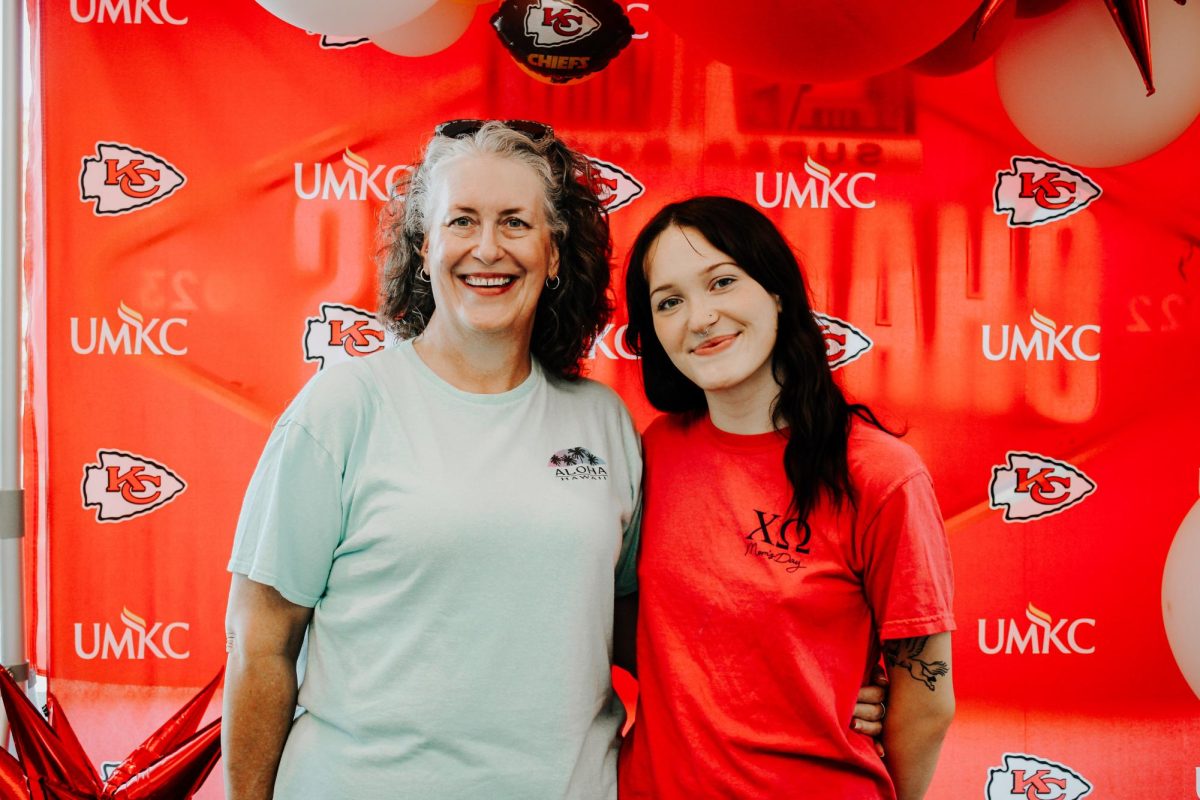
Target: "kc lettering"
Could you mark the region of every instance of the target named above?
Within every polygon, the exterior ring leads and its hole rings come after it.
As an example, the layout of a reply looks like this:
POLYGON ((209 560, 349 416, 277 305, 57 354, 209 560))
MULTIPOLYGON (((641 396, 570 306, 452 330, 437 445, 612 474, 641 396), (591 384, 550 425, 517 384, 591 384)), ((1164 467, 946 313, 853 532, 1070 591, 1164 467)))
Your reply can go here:
POLYGON ((612 163, 596 158, 589 158, 591 187, 605 210, 610 214, 628 205, 645 192, 645 187, 627 171, 612 163))
POLYGON ((1044 468, 1034 475, 1030 476, 1031 470, 1027 468, 1017 468, 1015 491, 1019 493, 1028 493, 1035 502, 1045 505, 1056 505, 1060 503, 1067 497, 1069 492, 1059 490, 1069 490, 1071 478, 1065 475, 1055 475, 1052 468, 1044 468))
POLYGON ((625 343, 625 333, 628 325, 616 326, 609 322, 594 341, 586 358, 595 359, 599 357, 615 360, 619 359, 628 360, 637 360, 638 356, 627 349, 625 343))
POLYGON ((1082 501, 1096 490, 1096 484, 1078 468, 1070 464, 1033 453, 1010 451, 1006 456, 1006 464, 995 466, 989 489, 989 507, 1005 510, 1004 518, 1005 522, 1023 522, 1058 513, 1082 501))
POLYGON ((135 211, 165 199, 186 183, 184 175, 163 157, 119 143, 109 142, 97 142, 95 156, 85 156, 80 177, 81 201, 94 202, 93 213, 98 216, 122 214, 135 211))
POLYGON ((157 191, 157 186, 150 183, 159 180, 160 170, 141 166, 145 163, 143 159, 133 159, 118 167, 119 159, 106 159, 104 163, 107 168, 105 186, 119 186, 121 191, 127 196, 135 198, 143 198, 151 196, 157 191))
POLYGON ((1035 756, 1017 753, 1008 753, 1003 756, 1004 766, 990 769, 986 791, 986 800, 1080 800, 1091 793, 1092 785, 1075 771, 1059 763, 1035 756))
POLYGON ((828 315, 814 312, 814 316, 821 329, 825 342, 827 358, 830 368, 835 370, 858 359, 872 349, 874 342, 863 332, 848 322, 828 315))
POLYGON ((113 449, 97 451, 97 463, 85 464, 81 490, 84 508, 95 508, 97 522, 120 522, 156 509, 172 501, 186 489, 186 483, 174 472, 162 464, 138 454, 113 449))
POLYGON ((524 21, 524 34, 539 47, 556 47, 574 43, 590 35, 601 28, 600 20, 585 9, 566 0, 541 0, 526 10, 524 21))
POLYGON ((120 466, 113 465, 106 467, 108 478, 107 491, 119 493, 126 502, 136 505, 145 505, 154 503, 162 494, 157 488, 161 486, 162 478, 153 474, 143 474, 145 468, 140 465, 122 471, 120 466), (154 486, 154 490, 148 490, 146 486, 154 486))
POLYGON ((1019 196, 1024 199, 1032 198, 1043 209, 1057 210, 1068 207, 1074 200, 1074 194, 1078 185, 1076 181, 1058 179, 1061 173, 1057 172, 1047 172, 1039 176, 1029 173, 1021 173, 1021 190, 1019 196))
POLYGON ((1026 776, 1025 770, 1014 770, 1013 775, 1013 783, 1012 794, 1017 795, 1023 795, 1031 800, 1049 796, 1051 785, 1065 793, 1067 786, 1066 778, 1052 776, 1051 770, 1039 769, 1030 776, 1026 776))
POLYGON ((378 345, 384 341, 385 335, 383 331, 370 327, 370 322, 359 319, 351 321, 349 325, 342 319, 330 319, 330 338, 328 344, 332 347, 341 346, 350 356, 361 356, 378 349, 378 345))
POLYGON ((385 347, 387 336, 382 324, 368 311, 352 306, 329 302, 320 304, 320 316, 307 318, 303 342, 304 360, 319 362, 319 369, 323 369, 332 364, 371 354, 385 347))
POLYGON ((583 28, 583 16, 567 8, 544 8, 542 24, 553 29, 556 34, 567 38, 576 34, 583 28))
POLYGON ((1086 176, 1070 167, 1033 157, 1012 157, 1010 171, 998 171, 994 194, 994 213, 1008 216, 1007 224, 1011 227, 1025 227, 1046 224, 1081 211, 1101 195, 1101 189, 1086 176))

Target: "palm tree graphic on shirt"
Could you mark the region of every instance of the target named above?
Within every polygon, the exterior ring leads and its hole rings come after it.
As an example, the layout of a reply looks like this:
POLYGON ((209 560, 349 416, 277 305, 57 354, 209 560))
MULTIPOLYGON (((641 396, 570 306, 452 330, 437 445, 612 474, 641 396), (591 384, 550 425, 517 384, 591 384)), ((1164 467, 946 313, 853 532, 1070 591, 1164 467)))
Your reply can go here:
POLYGON ((548 465, 552 467, 569 466, 584 464, 591 466, 603 466, 606 462, 582 446, 577 446, 558 451, 550 457, 548 465))

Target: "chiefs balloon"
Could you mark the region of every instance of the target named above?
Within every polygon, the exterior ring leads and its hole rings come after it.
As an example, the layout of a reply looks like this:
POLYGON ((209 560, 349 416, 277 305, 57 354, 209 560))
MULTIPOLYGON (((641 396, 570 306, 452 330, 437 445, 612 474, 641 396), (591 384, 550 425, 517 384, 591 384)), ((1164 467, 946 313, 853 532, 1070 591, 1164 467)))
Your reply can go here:
POLYGON ((490 20, 504 46, 522 68, 538 79, 554 84, 566 84, 583 79, 603 69, 631 41, 634 31, 622 8, 611 0, 506 0, 490 20))

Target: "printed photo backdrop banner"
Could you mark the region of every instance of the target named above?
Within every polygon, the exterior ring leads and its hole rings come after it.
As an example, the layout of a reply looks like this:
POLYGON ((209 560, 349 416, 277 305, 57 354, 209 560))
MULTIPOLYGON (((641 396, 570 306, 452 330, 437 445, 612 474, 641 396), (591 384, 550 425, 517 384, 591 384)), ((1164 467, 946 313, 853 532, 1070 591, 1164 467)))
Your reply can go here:
MULTIPOLYGON (((990 62, 955 78, 932 78, 905 71, 818 86, 729 68, 654 12, 654 0, 625 4, 636 38, 603 72, 581 83, 553 87, 520 71, 486 22, 495 4, 481 5, 460 41, 423 59, 394 56, 353 37, 307 35, 246 0, 31 1, 36 61, 30 200, 33 426, 27 438, 37 537, 30 549, 33 661, 57 689, 89 754, 117 761, 128 748, 113 732, 135 715, 161 719, 222 663, 227 558, 242 493, 273 420, 308 378, 329 364, 388 346, 374 312, 376 225, 389 186, 413 161, 437 122, 463 117, 544 119, 601 167, 615 239, 617 284, 633 234, 662 203, 697 193, 727 193, 756 204, 785 230, 804 261, 838 375, 849 392, 902 428, 930 466, 947 521, 957 574, 955 679, 960 704, 931 797, 1192 797, 1200 759, 1200 675, 1195 513, 1182 524, 1200 494, 1199 370, 1199 136, 1194 129, 1156 155, 1125 167, 1100 169, 1057 162, 1020 137, 1001 107, 990 62), (143 709, 166 694, 161 715, 143 709)), ((590 373, 620 391, 642 427, 652 419, 618 314, 590 357, 590 373)))

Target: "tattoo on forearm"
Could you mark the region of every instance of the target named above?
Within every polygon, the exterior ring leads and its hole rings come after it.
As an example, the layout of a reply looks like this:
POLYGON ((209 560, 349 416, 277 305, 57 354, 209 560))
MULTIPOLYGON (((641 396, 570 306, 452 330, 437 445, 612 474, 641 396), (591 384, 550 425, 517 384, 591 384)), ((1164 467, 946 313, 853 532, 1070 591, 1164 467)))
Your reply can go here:
POLYGON ((930 661, 917 658, 921 655, 929 636, 895 640, 890 640, 884 643, 883 649, 885 660, 889 667, 889 672, 893 668, 906 669, 913 678, 925 684, 930 691, 935 691, 937 679, 949 674, 949 666, 943 661, 930 661))
POLYGON ((227 632, 226 639, 226 643, 225 648, 227 653, 231 653, 233 652, 236 640, 235 634, 227 632))

